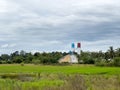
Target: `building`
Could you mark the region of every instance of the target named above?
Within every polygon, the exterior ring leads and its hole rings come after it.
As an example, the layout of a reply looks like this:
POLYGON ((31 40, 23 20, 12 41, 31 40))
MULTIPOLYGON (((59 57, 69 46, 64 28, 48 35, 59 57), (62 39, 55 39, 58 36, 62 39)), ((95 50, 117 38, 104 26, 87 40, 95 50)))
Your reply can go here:
POLYGON ((81 47, 81 43, 77 43, 77 48, 75 48, 75 44, 73 42, 71 45, 71 50, 68 55, 65 56, 59 60, 59 63, 78 63, 78 59, 76 55, 75 54, 75 50, 77 50, 77 55, 80 55, 81 47))
POLYGON ((65 56, 59 60, 59 63, 78 63, 78 58, 74 55, 67 55, 65 56))

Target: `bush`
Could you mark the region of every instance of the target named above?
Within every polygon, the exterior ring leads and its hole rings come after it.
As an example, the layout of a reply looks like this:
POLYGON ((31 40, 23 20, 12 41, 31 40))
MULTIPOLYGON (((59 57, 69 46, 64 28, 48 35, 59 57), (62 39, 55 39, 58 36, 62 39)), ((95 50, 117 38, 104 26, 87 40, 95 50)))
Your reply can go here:
POLYGON ((93 58, 89 58, 85 57, 87 58, 83 58, 83 63, 86 64, 94 64, 95 62, 93 58))
POLYGON ((120 66, 120 57, 115 57, 114 59, 109 61, 103 60, 96 60, 95 65, 98 66, 120 66))
POLYGON ((96 61, 95 64, 97 66, 106 66, 106 64, 105 60, 98 60, 100 61, 96 61))
POLYGON ((22 61, 21 66, 24 66, 24 62, 23 63, 22 61))
POLYGON ((5 61, 1 61, 2 64, 7 64, 7 62, 5 61))
POLYGON ((40 64, 40 60, 32 60, 32 63, 36 65, 40 64))
POLYGON ((107 61, 104 59, 96 59, 95 61, 95 65, 98 66, 113 66, 113 60, 107 61))
POLYGON ((120 66, 120 57, 115 57, 114 60, 113 64, 114 62, 114 66, 120 66))
POLYGON ((5 62, 8 64, 11 64, 12 62, 10 60, 5 62))

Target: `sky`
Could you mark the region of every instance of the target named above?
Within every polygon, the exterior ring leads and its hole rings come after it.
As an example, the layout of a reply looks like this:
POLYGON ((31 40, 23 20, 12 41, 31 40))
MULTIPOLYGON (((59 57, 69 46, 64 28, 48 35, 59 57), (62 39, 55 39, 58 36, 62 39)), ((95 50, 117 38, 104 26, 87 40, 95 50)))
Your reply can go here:
POLYGON ((101 51, 99 50, 105 51, 111 46, 115 47, 116 48, 120 47, 120 0, 0 0, 0 54, 3 53, 10 53, 16 51, 24 50, 28 52, 45 52, 60 51, 64 52, 64 51, 68 52, 71 48, 71 43, 73 43, 77 44, 77 42, 81 42, 81 49, 84 51, 101 51))

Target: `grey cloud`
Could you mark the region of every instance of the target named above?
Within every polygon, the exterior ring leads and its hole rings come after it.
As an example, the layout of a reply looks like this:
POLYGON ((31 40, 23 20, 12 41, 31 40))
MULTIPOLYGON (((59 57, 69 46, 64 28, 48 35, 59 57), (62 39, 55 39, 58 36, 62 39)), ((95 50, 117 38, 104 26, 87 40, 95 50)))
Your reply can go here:
POLYGON ((90 2, 89 0, 55 0, 51 2, 51 0, 45 0, 47 1, 39 0, 22 0, 18 1, 14 0, 6 0, 7 2, 7 12, 0 14, 0 45, 10 44, 13 43, 17 43, 16 47, 13 49, 4 50, 7 52, 13 50, 17 50, 24 49, 29 51, 32 50, 42 50, 42 51, 46 50, 50 51, 54 49, 55 50, 68 50, 71 43, 74 42, 82 41, 84 46, 83 49, 87 50, 88 44, 89 46, 91 42, 90 50, 102 49, 108 47, 110 43, 115 43, 115 47, 119 45, 120 44, 116 44, 119 42, 120 35, 119 31, 120 27, 119 28, 120 20, 120 14, 119 12, 120 8, 119 4, 119 0, 114 1, 112 0, 105 0, 107 1, 99 0, 94 0, 90 2), (117 39, 117 42, 112 41, 117 39), (99 41, 99 46, 98 44, 99 41))

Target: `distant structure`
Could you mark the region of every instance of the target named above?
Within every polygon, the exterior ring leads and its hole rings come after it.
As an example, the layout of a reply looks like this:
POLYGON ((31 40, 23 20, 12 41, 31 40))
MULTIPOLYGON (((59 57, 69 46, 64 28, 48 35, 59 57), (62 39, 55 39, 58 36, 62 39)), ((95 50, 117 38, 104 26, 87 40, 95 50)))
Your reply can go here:
POLYGON ((65 56, 59 60, 59 63, 70 63, 71 62, 71 58, 70 55, 67 55, 65 56))
POLYGON ((81 53, 81 43, 77 43, 77 54, 80 55, 81 53))
POLYGON ((59 60, 59 63, 78 63, 78 59, 75 53, 76 49, 77 50, 77 54, 80 55, 81 53, 80 54, 81 48, 81 43, 77 43, 77 48, 75 48, 75 44, 73 42, 71 45, 71 49, 73 49, 69 52, 70 53, 59 60))
POLYGON ((71 44, 72 52, 73 54, 75 51, 75 44, 73 43, 71 44))

